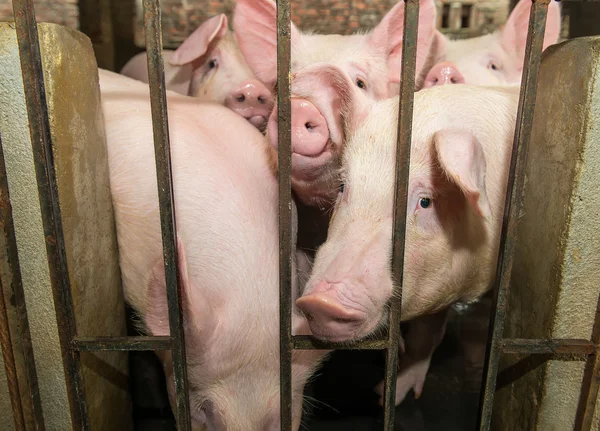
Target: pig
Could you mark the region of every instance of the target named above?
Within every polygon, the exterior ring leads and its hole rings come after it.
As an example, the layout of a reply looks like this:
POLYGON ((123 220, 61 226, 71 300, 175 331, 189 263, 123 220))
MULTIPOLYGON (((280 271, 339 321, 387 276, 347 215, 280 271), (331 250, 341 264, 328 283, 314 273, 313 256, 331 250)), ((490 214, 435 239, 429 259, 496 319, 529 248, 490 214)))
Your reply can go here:
MULTIPOLYGON (((465 83, 475 85, 495 86, 500 85, 519 85, 521 81, 529 19, 532 0, 520 0, 509 16, 507 21, 502 28, 492 34, 461 40, 451 40, 436 30, 433 50, 436 62, 427 75, 422 86, 427 87, 445 84, 456 84, 465 83)), ((543 49, 557 42, 560 34, 561 20, 560 4, 556 1, 550 1, 548 8, 546 27, 544 36, 543 49)))
MULTIPOLYGON (((212 102, 224 105, 246 119, 257 128, 263 129, 273 106, 273 96, 270 90, 254 76, 239 48, 235 34, 228 29, 228 20, 226 14, 219 14, 207 20, 190 35, 176 51, 162 50, 165 66, 165 79, 167 89, 186 95, 192 96, 203 102, 212 102)), ((120 73, 124 75, 148 83, 147 59, 145 51, 132 58, 123 68, 120 73)))
MULTIPOLYGON (((373 30, 365 34, 343 35, 319 35, 302 32, 291 22, 291 69, 294 74, 312 65, 327 64, 335 66, 342 70, 354 85, 364 99, 384 99, 398 94, 402 59, 402 48, 404 13, 404 1, 396 4, 373 30)), ((291 102, 292 116, 293 188, 300 200, 310 205, 324 205, 331 196, 323 190, 330 188, 330 177, 316 174, 310 165, 323 163, 327 166, 319 168, 320 174, 335 164, 336 156, 330 157, 343 148, 343 136, 330 134, 326 129, 325 119, 308 99, 294 98, 291 102), (308 190, 320 191, 311 195, 308 190)), ((234 15, 234 28, 241 50, 254 74, 269 88, 275 88, 277 73, 276 34, 276 6, 273 0, 238 0, 234 15)), ((435 6, 433 0, 420 0, 416 69, 419 75, 427 63, 435 26, 435 6)), ((272 146, 277 147, 276 110, 271 117, 269 135, 272 146)), ((326 91, 316 84, 310 90, 310 94, 326 91)))
MULTIPOLYGON (((177 238, 178 262, 181 275, 181 293, 188 372, 190 405, 193 427, 206 426, 209 431, 279 430, 279 347, 277 182, 269 168, 264 151, 264 137, 245 120, 220 105, 199 105, 191 98, 167 91, 177 238)), ((111 72, 100 70, 99 76, 108 152, 111 191, 114 209, 125 299, 138 313, 141 327, 149 334, 167 337, 169 330, 158 206, 150 106, 148 87, 142 83, 111 72)), ((324 351, 294 351, 292 359, 293 429, 297 430, 301 420, 303 386, 324 356, 324 351)), ((159 355, 164 364, 170 401, 174 406, 174 387, 169 352, 159 355)), ((309 334, 306 319, 294 310, 293 327, 295 334, 309 334)), ((293 290, 297 292, 296 267, 293 261, 293 290)))
MULTIPOLYGON (((418 319, 412 338, 410 329, 405 340, 409 366, 399 375, 397 403, 411 387, 420 392, 431 354, 443 336, 446 309, 454 303, 475 301, 489 289, 494 276, 518 99, 518 87, 487 88, 463 85, 459 86, 438 86, 415 94, 408 203, 402 308, 402 321, 418 319), (411 356, 411 343, 417 351, 411 356), (432 339, 421 342, 425 334, 432 339)), ((387 323, 387 305, 392 295, 394 284, 390 267, 391 257, 395 158, 398 106, 398 98, 357 104, 352 102, 352 84, 338 68, 323 67, 296 78, 297 82, 318 80, 320 85, 329 84, 331 90, 309 100, 320 108, 342 105, 327 127, 336 129, 342 112, 346 112, 344 131, 348 136, 339 174, 341 185, 331 218, 326 242, 317 250, 311 275, 297 304, 308 317, 311 330, 318 339, 340 342, 355 340, 375 332, 387 323)))

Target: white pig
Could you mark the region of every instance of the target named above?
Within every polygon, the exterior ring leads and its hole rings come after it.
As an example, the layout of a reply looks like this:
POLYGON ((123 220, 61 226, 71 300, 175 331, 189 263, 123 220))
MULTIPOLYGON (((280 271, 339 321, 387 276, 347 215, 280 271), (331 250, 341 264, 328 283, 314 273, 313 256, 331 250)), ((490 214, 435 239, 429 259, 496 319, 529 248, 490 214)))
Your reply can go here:
MULTIPOLYGON (((384 99, 398 94, 401 68, 404 15, 404 2, 400 1, 388 12, 374 29, 366 34, 343 35, 323 35, 303 33, 291 22, 291 68, 294 74, 312 65, 327 64, 335 66, 342 70, 366 99, 384 99)), ((234 29, 242 51, 250 67, 258 78, 269 88, 274 88, 277 76, 276 33, 276 6, 273 0, 238 0, 234 15, 234 29)), ((327 196, 308 197, 304 192, 304 188, 315 180, 315 175, 305 175, 307 164, 329 160, 326 149, 338 149, 342 146, 343 136, 330 136, 327 130, 326 119, 308 99, 293 98, 291 102, 292 118, 293 188, 303 201, 311 204, 325 200, 327 196)), ((433 0, 420 0, 416 71, 420 73, 427 61, 435 27, 435 6, 433 0)), ((269 134, 272 145, 277 148, 276 111, 271 118, 269 134)), ((311 94, 328 90, 315 84, 311 90, 311 94)))
MULTIPOLYGON (((234 33, 228 30, 228 19, 224 13, 208 19, 189 36, 176 51, 164 50, 165 79, 167 89, 183 94, 195 97, 204 102, 212 102, 224 105, 248 120, 257 128, 264 128, 273 105, 273 97, 271 91, 254 76, 240 50, 234 33)), ((120 74, 148 83, 148 74, 146 52, 134 56, 123 68, 120 74)))
MULTIPOLYGON (((194 427, 205 426, 211 431, 279 431, 279 335, 277 182, 270 171, 264 151, 264 137, 240 117, 217 105, 200 105, 191 98, 168 92, 168 101, 174 196, 178 236, 179 265, 182 276, 182 297, 191 413, 194 427)), ((147 85, 107 71, 100 70, 100 84, 108 149, 111 191, 114 203, 121 268, 125 298, 137 312, 144 328, 155 336, 169 335, 150 108, 147 85)), ((303 386, 324 354, 319 352, 294 351, 292 360, 293 428, 298 429, 301 417, 303 386)), ((169 355, 162 355, 172 406, 174 393, 169 355)), ((306 320, 298 313, 293 313, 293 326, 296 333, 307 333, 306 320)))
MULTIPOLYGON (((435 85, 468 83, 466 84, 491 86, 500 85, 519 85, 522 75, 528 26, 532 0, 520 0, 509 16, 507 21, 503 27, 492 34, 461 40, 451 40, 436 30, 434 47, 436 62, 427 75, 424 82, 424 87, 430 87, 435 85)), ((543 49, 557 42, 560 34, 561 20, 560 4, 556 1, 551 0, 549 4, 543 45, 543 49)))
MULTIPOLYGON (((409 320, 444 311, 453 303, 474 301, 489 289, 494 274, 514 129, 518 89, 511 87, 493 89, 464 85, 435 87, 415 94, 408 204, 402 311, 402 320, 409 320)), ((397 125, 398 99, 351 105, 351 83, 340 79, 343 73, 333 68, 310 71, 324 85, 328 78, 333 90, 319 100, 310 99, 321 107, 344 101, 340 111, 348 112, 345 121, 348 140, 342 159, 340 178, 344 186, 337 199, 325 244, 318 249, 311 276, 297 304, 309 317, 309 324, 314 335, 322 339, 341 342, 361 338, 375 331, 387 322, 387 306, 392 294, 391 257, 395 156, 397 125)), ((400 399, 411 387, 420 392, 431 354, 443 334, 443 323, 425 347, 415 346, 416 350, 428 352, 425 365, 421 359, 399 376, 400 399)), ((414 334, 417 340, 405 339, 407 350, 427 332, 418 329, 419 325, 427 327, 431 322, 420 322, 414 334)), ((303 77, 307 83, 314 79, 308 75, 303 77)))

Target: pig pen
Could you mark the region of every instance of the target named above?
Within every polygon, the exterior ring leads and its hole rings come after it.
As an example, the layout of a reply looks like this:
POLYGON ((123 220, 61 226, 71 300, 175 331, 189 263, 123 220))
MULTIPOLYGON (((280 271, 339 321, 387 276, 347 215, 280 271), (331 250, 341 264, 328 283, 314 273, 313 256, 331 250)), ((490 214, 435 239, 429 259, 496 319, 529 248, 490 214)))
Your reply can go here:
MULTIPOLYGON (((282 145, 279 155, 280 171, 280 249, 283 257, 280 262, 281 292, 281 406, 290 405, 290 356, 293 349, 338 349, 305 392, 312 411, 303 422, 307 429, 398 429, 491 429, 494 402, 501 356, 526 354, 548 360, 566 356, 586 363, 581 383, 575 425, 576 429, 592 429, 599 381, 598 347, 600 330, 597 317, 589 340, 582 336, 546 335, 542 337, 505 337, 511 322, 507 312, 508 296, 518 234, 518 220, 523 204, 522 190, 525 182, 525 157, 533 126, 533 116, 547 1, 534 1, 530 22, 514 157, 510 177, 503 237, 494 292, 460 313, 453 315, 444 340, 434 355, 423 394, 417 401, 411 397, 394 410, 393 399, 399 338, 400 294, 392 306, 390 333, 383 339, 366 341, 343 346, 290 335, 291 294, 290 289, 291 242, 290 181, 291 145, 282 145), (379 407, 372 389, 383 376, 387 382, 384 408, 379 407)), ((60 335, 72 429, 88 429, 79 351, 129 351, 131 380, 129 384, 133 407, 134 428, 146 430, 175 428, 175 416, 180 429, 190 429, 184 356, 185 350, 177 290, 176 251, 171 179, 162 58, 160 54, 161 26, 158 0, 145 0, 144 4, 151 94, 159 176, 159 192, 166 266, 174 269, 167 277, 171 337, 141 337, 129 326, 127 337, 77 337, 69 310, 73 308, 69 295, 55 294, 61 330, 60 335), (177 396, 176 411, 172 412, 167 399, 162 368, 151 350, 169 350, 173 352, 177 396)), ((43 96, 43 78, 36 32, 27 31, 35 26, 33 2, 14 0, 23 74, 30 86, 26 94, 32 140, 36 150, 36 166, 52 185, 54 173, 45 102, 43 96)), ((412 92, 415 76, 416 27, 419 5, 415 0, 407 0, 404 36, 405 43, 398 139, 399 154, 407 154, 411 136, 412 92)), ((290 62, 289 1, 279 1, 279 30, 278 37, 280 142, 290 142, 289 74, 290 62)), ((51 238, 48 253, 55 261, 56 277, 52 286, 56 293, 64 289, 59 280, 67 279, 61 230, 56 191, 49 187, 41 210, 55 215, 43 220, 51 238)), ((396 278, 401 279, 404 239, 402 223, 396 223, 394 230, 394 265, 396 278)), ((3 340, 3 350, 12 400, 16 401, 20 380, 16 378, 6 352, 13 349, 3 340)), ((399 157, 397 176, 398 191, 408 178, 408 159, 399 157)), ((406 211, 406 197, 399 191, 395 198, 396 219, 406 211)), ((287 431, 291 426, 291 412, 281 408, 281 428, 287 431)), ((25 410, 15 401, 12 408, 15 418, 25 410)), ((40 410, 33 396, 31 411, 40 410)))

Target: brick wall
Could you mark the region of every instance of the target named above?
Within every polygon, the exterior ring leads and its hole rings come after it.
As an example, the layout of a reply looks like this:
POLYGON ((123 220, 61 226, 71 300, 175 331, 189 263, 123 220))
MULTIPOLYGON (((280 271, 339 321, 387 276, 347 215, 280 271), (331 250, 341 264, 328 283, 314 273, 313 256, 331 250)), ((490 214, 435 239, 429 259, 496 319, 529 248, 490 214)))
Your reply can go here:
MULTIPOLYGON (((310 30, 316 33, 330 33, 347 34, 362 30, 371 29, 398 0, 291 0, 293 22, 303 30, 310 30)), ((436 0, 438 11, 438 27, 441 31, 454 37, 469 37, 492 32, 505 22, 508 12, 509 0, 436 0)), ((197 26, 209 17, 219 13, 226 13, 230 18, 235 7, 235 0, 162 0, 163 16, 164 46, 172 48, 177 47, 197 26)), ((132 40, 139 49, 144 46, 142 14, 142 0, 117 0, 112 2, 113 8, 118 11, 112 17, 124 15, 124 19, 114 28, 120 44, 126 39, 132 40), (133 22, 131 32, 121 31, 120 26, 133 22)), ((74 28, 78 28, 78 13, 77 0, 34 0, 38 20, 58 23, 74 28)), ((0 0, 0 21, 12 19, 12 9, 11 0, 0 0)), ((568 17, 564 17, 567 24, 563 26, 563 38, 568 33, 568 17)))
MULTIPOLYGON (((59 24, 74 28, 78 28, 79 17, 77 0, 35 0, 34 5, 36 13, 36 19, 41 22, 50 22, 59 24)), ((7 21, 13 19, 12 3, 11 0, 0 0, 0 21, 7 21)))
MULTIPOLYGON (((291 0, 293 22, 302 29, 320 33, 350 34, 360 30, 368 30, 374 27, 397 0, 291 0)), ((474 36, 492 31, 504 22, 507 16, 509 0, 468 0, 460 3, 453 0, 437 0, 438 10, 438 27, 445 33, 460 37, 474 36), (467 15, 465 19, 461 19, 461 15, 467 15)), ((201 22, 216 14, 225 12, 230 18, 235 6, 235 0, 163 0, 163 11, 164 44, 168 47, 177 47, 201 22)), ((142 0, 136 0, 136 10, 135 41, 138 46, 143 46, 142 0)))

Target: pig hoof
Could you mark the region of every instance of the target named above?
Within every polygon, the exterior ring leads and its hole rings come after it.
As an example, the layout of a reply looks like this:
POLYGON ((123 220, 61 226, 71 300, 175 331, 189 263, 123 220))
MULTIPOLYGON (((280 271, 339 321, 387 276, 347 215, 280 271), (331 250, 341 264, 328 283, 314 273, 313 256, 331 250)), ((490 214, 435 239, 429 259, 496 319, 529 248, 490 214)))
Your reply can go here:
MULTIPOLYGON (((419 399, 422 394, 424 383, 429 364, 415 363, 398 371, 396 383, 395 400, 395 406, 397 406, 403 401, 410 390, 413 390, 415 399, 419 399)), ((382 381, 375 387, 375 391, 379 396, 380 394, 379 403, 383 407, 384 395, 384 381, 382 381)))

